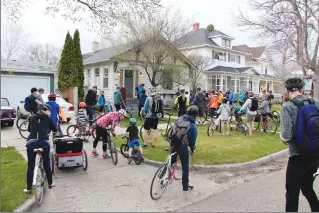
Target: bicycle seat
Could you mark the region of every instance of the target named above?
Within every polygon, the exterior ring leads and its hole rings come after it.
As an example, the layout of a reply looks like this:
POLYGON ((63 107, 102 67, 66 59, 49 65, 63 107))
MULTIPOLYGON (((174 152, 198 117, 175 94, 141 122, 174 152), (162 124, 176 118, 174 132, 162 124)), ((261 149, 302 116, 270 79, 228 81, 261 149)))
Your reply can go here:
POLYGON ((41 148, 36 149, 32 150, 37 153, 39 153, 43 152, 43 149, 41 148))

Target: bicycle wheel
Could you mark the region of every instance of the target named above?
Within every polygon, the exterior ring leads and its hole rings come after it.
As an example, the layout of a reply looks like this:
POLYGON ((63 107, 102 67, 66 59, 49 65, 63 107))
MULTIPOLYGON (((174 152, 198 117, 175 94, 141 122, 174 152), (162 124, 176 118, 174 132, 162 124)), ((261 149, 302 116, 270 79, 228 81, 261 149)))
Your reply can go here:
POLYGON ((55 161, 53 152, 50 152, 50 162, 52 175, 54 175, 54 167, 55 163, 54 165, 55 161))
POLYGON ((79 130, 76 125, 70 125, 69 127, 68 125, 67 131, 67 135, 70 136, 74 136, 78 134, 79 134, 79 130))
POLYGON ((280 123, 280 115, 277 111, 273 111, 272 110, 271 115, 277 119, 279 125, 280 123))
POLYGON ((128 158, 129 157, 128 150, 129 152, 129 148, 127 144, 121 144, 120 149, 120 151, 123 156, 123 157, 128 158))
POLYGON ((88 165, 87 154, 85 150, 83 150, 82 153, 83 153, 82 156, 82 164, 83 162, 82 166, 84 171, 86 171, 88 167, 88 165))
POLYGON ((136 149, 134 149, 133 153, 134 151, 134 158, 133 158, 136 165, 140 165, 142 161, 142 157, 140 151, 136 149))
POLYGON ((35 195, 35 199, 38 206, 41 206, 43 200, 44 194, 44 184, 45 180, 44 177, 44 173, 43 169, 38 166, 36 169, 37 170, 36 179, 36 183, 35 188, 36 186, 35 195))
POLYGON ((20 124, 19 129, 19 133, 22 138, 27 139, 27 138, 29 135, 28 127, 29 123, 29 121, 28 120, 24 121, 24 122, 20 124))
POLYGON ((21 117, 19 117, 16 122, 16 126, 19 130, 21 123, 23 123, 26 119, 22 117, 21 117))
POLYGON ((168 183, 168 179, 170 172, 169 168, 168 168, 167 164, 163 164, 156 172, 153 177, 150 189, 150 195, 153 200, 158 200, 163 194, 167 187, 168 183), (156 190, 155 185, 157 183, 159 183, 159 192, 156 190), (158 179, 158 180, 155 179, 159 178, 158 179))
POLYGON ((202 124, 207 121, 208 115, 208 111, 210 110, 204 110, 203 115, 202 117, 199 117, 199 119, 202 124))
POLYGON ((276 133, 278 126, 278 122, 276 118, 268 118, 268 122, 266 132, 273 135, 274 134, 276 133))
POLYGON ((230 131, 237 131, 237 122, 233 119, 234 120, 230 120, 230 131))
POLYGON ((113 141, 112 140, 109 144, 109 148, 111 156, 112 161, 114 165, 117 165, 118 161, 118 155, 116 147, 113 141))
POLYGON ((164 134, 162 130, 161 133, 162 137, 166 140, 168 140, 168 138, 170 138, 172 131, 172 127, 170 124, 167 130, 166 128, 164 134))
POLYGON ((247 135, 248 129, 245 125, 241 124, 243 125, 240 125, 239 129, 241 133, 245 136, 247 135))
POLYGON ((207 135, 209 136, 213 136, 215 131, 216 127, 213 121, 211 122, 210 123, 207 128, 207 135))

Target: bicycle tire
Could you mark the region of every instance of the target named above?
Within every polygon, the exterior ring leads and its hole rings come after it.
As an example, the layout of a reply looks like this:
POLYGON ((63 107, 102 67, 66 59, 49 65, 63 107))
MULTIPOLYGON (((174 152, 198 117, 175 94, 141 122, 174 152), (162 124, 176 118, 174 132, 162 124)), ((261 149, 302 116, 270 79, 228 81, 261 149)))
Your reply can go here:
MULTIPOLYGON (((169 171, 167 164, 164 164, 159 167, 159 168, 155 173, 153 177, 150 189, 150 195, 153 200, 157 200, 162 196, 166 189, 168 184, 168 180, 164 181, 166 180, 161 180, 161 183, 162 181, 164 182, 163 186, 162 191, 158 196, 153 195, 153 190, 154 192, 153 188, 155 180, 158 175, 165 170, 170 173, 170 169, 169 171)), ((168 174, 163 175, 165 176, 168 174)), ((161 179, 163 178, 162 176, 161 179)), ((162 183, 160 184, 162 185, 162 183)))
POLYGON ((277 118, 278 122, 279 125, 280 123, 280 114, 276 111, 272 111, 271 114, 273 117, 277 118))
POLYGON ((205 110, 204 113, 203 117, 199 117, 199 119, 202 124, 206 122, 208 117, 208 111, 210 110, 205 110))
POLYGON ((278 120, 275 118, 269 118, 267 126, 267 128, 266 132, 272 134, 270 135, 274 135, 276 133, 278 126, 278 120), (274 127, 270 130, 269 126, 274 127), (275 126, 272 126, 273 125, 275 126))
POLYGON ((215 131, 216 126, 215 125, 212 121, 208 126, 207 129, 207 136, 213 136, 215 131))
POLYGON ((78 130, 78 129, 76 125, 72 125, 68 126, 67 130, 67 134, 68 136, 72 136, 77 134, 79 134, 75 132, 78 130), (72 132, 73 130, 73 134, 72 132))
POLYGON ((167 131, 167 129, 166 129, 164 134, 162 130, 161 132, 161 136, 166 140, 168 140, 170 138, 172 131, 172 125, 170 124, 167 131))
POLYGON ((88 167, 88 161, 87 154, 85 150, 81 151, 83 152, 82 157, 82 167, 84 171, 86 171, 88 167))
POLYGON ((118 155, 116 147, 113 141, 112 140, 109 144, 109 148, 112 161, 113 164, 116 165, 117 165, 118 161, 118 155))
POLYGON ((54 169, 55 163, 54 165, 55 161, 53 152, 50 152, 50 162, 52 175, 54 175, 54 170, 55 168, 54 169))
POLYGON ((134 161, 136 165, 140 165, 142 162, 142 158, 141 154, 139 150, 135 149, 134 152, 135 152, 134 161))
POLYGON ((25 139, 27 139, 28 135, 30 134, 29 133, 28 130, 23 128, 24 127, 28 128, 27 127, 29 123, 27 120, 25 121, 24 122, 20 124, 19 131, 20 136, 25 139), (27 136, 26 136, 22 134, 24 133, 28 134, 27 136))
POLYGON ((120 151, 122 155, 124 158, 128 158, 129 156, 130 155, 126 153, 129 149, 128 145, 126 144, 121 144, 120 149, 120 151))
POLYGON ((22 117, 19 117, 16 122, 16 126, 19 130, 21 124, 21 122, 18 121, 24 120, 22 123, 23 123, 26 119, 22 117))
POLYGON ((139 132, 141 140, 144 142, 143 136, 143 132, 144 126, 143 124, 140 128, 140 131, 139 132))
POLYGON ((242 133, 245 137, 247 134, 248 128, 246 128, 246 126, 242 124, 240 127, 241 134, 242 133))
POLYGON ((36 182, 35 199, 38 206, 41 206, 42 204, 43 199, 44 195, 44 184, 45 180, 44 177, 44 173, 43 169, 38 166, 37 169, 38 170, 37 173, 36 182), (40 189, 40 192, 37 191, 39 185, 40 189), (40 180, 37 179, 40 178, 40 180))

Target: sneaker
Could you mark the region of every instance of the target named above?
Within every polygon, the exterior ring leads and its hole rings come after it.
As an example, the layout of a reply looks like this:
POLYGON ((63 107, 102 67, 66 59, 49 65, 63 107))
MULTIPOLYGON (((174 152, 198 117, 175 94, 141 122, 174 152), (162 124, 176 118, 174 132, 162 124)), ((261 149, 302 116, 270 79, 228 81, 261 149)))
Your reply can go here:
POLYGON ((96 157, 96 156, 100 156, 99 155, 96 151, 92 151, 92 155, 96 157))
POLYGON ((22 191, 27 194, 31 194, 31 190, 25 189, 22 191))
POLYGON ((133 160, 132 157, 128 157, 127 160, 128 158, 128 163, 129 165, 132 161, 133 160))
POLYGON ((147 144, 143 144, 142 147, 145 148, 147 147, 147 144))
POLYGON ((102 159, 107 159, 111 157, 107 154, 103 155, 102 154, 102 159))
POLYGON ((51 183, 53 184, 49 185, 49 189, 53 188, 55 185, 55 183, 51 183))

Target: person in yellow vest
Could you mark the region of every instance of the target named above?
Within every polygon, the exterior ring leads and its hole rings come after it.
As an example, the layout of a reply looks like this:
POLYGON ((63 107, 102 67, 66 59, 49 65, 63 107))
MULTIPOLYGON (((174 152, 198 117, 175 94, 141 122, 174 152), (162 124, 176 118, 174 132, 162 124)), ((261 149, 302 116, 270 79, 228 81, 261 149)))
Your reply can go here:
POLYGON ((185 95, 185 89, 184 89, 180 90, 180 92, 181 94, 175 99, 174 104, 177 105, 178 109, 178 117, 180 117, 184 115, 185 113, 186 115, 186 111, 189 105, 189 101, 185 95))
POLYGON ((222 91, 219 91, 218 94, 218 107, 223 103, 223 99, 224 99, 222 91))

